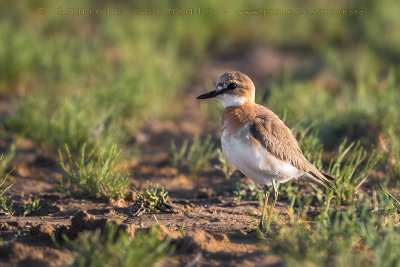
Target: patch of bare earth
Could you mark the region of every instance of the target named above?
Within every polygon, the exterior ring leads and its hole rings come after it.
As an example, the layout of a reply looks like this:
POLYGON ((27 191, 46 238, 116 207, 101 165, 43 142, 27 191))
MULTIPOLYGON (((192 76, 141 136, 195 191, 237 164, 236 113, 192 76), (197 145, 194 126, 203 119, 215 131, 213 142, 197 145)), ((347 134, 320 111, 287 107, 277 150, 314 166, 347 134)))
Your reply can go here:
POLYGON ((233 184, 227 182, 215 172, 210 171, 199 177, 193 178, 179 172, 168 164, 168 154, 155 156, 144 156, 134 162, 131 168, 133 175, 132 184, 138 191, 149 185, 162 184, 169 193, 174 212, 146 213, 134 217, 135 207, 134 202, 127 201, 112 203, 107 203, 96 199, 67 197, 56 189, 60 172, 56 157, 28 140, 23 140, 19 145, 16 157, 17 167, 10 178, 18 180, 9 192, 12 196, 15 212, 14 216, 0 215, 0 236, 3 240, 0 250, 0 265, 5 266, 59 266, 71 263, 72 257, 68 250, 56 247, 50 238, 52 233, 60 242, 62 233, 74 239, 79 232, 103 227, 106 221, 116 221, 127 228, 134 229, 148 228, 158 222, 168 230, 176 247, 176 252, 167 262, 172 264, 183 265, 189 264, 216 265, 227 264, 231 265, 276 263, 276 259, 269 258, 262 253, 255 230, 260 213, 257 201, 235 201, 231 195, 233 184), (41 209, 25 217, 17 216, 22 213, 24 203, 30 203, 35 199, 40 199, 41 209), (184 234, 177 234, 180 227, 184 229, 184 234))

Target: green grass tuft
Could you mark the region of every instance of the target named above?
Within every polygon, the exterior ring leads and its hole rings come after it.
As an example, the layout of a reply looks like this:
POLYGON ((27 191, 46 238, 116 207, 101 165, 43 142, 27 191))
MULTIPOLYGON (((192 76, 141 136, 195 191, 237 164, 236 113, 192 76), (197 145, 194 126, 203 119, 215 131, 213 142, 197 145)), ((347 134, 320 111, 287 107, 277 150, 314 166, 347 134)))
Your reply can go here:
MULTIPOLYGON (((6 174, 7 170, 9 170, 10 166, 9 166, 10 161, 15 157, 16 151, 16 144, 14 143, 12 143, 8 152, 4 154, 1 154, 0 159, 0 175, 2 175, 6 174)), ((15 167, 14 165, 13 170, 15 167)))
POLYGON ((0 197, 0 212, 1 214, 5 214, 11 216, 13 216, 15 212, 13 202, 9 199, 11 199, 11 196, 4 196, 0 197))
POLYGON ((155 188, 150 187, 150 186, 146 187, 145 192, 144 194, 138 194, 137 197, 139 201, 143 203, 144 206, 148 211, 153 212, 159 212, 162 207, 165 206, 168 200, 168 192, 164 190, 164 188, 162 185, 160 191, 157 184, 155 188))
POLYGON ((161 230, 157 225, 152 227, 148 232, 137 232, 133 238, 127 233, 119 229, 117 224, 113 223, 107 223, 103 232, 98 229, 94 232, 83 232, 75 241, 68 241, 72 246, 75 257, 74 266, 119 266, 123 267, 134 266, 142 267, 153 266, 172 252, 169 239, 164 237, 161 230))
POLYGON ((397 266, 400 262, 400 253, 396 248, 400 234, 399 228, 393 222, 399 211, 394 200, 386 196, 383 191, 378 191, 378 197, 379 201, 377 210, 371 209, 372 202, 367 195, 360 197, 356 203, 344 209, 334 208, 328 203, 322 206, 318 215, 314 216, 314 220, 307 219, 307 212, 301 210, 299 215, 293 215, 289 225, 281 225, 278 231, 272 233, 271 252, 278 255, 286 266, 310 265, 327 266, 397 266))
POLYGON ((182 171, 189 171, 190 174, 194 176, 205 170, 211 166, 211 162, 215 157, 217 155, 218 151, 212 141, 211 136, 207 136, 205 140, 200 140, 197 135, 193 140, 192 144, 188 147, 188 141, 185 139, 179 151, 177 148, 174 140, 172 140, 170 145, 170 149, 172 156, 172 162, 175 167, 182 171))
POLYGON ((261 198, 262 199, 263 194, 263 190, 258 187, 252 180, 248 183, 243 183, 242 181, 238 181, 235 186, 233 190, 233 195, 235 200, 239 201, 244 200, 257 200, 261 198))
POLYGON ((59 187, 61 191, 67 194, 75 193, 82 194, 87 194, 94 197, 100 197, 106 199, 113 199, 124 198, 127 193, 127 187, 129 183, 127 174, 121 170, 119 165, 121 154, 116 145, 114 145, 106 151, 101 151, 96 159, 94 155, 95 147, 88 152, 86 150, 86 144, 84 144, 81 149, 80 161, 74 160, 69 150, 68 145, 65 145, 65 150, 68 160, 68 168, 66 167, 61 150, 59 150, 60 165, 65 172, 66 182, 63 181, 62 176, 60 178, 60 183, 59 187))
MULTIPOLYGON (((7 185, 4 184, 7 182, 8 177, 14 169, 15 167, 0 181, 0 213, 10 215, 8 216, 12 216, 15 212, 13 208, 13 204, 12 201, 9 201, 11 197, 12 196, 3 196, 6 192, 8 190, 13 186, 16 181, 16 180, 13 181, 7 185)), ((1 161, 1 157, 0 159, 1 161)))
POLYGON ((22 216, 23 217, 24 217, 32 213, 41 209, 40 203, 40 199, 37 199, 33 200, 32 204, 24 204, 24 210, 22 216))
POLYGON ((223 173, 225 179, 228 180, 233 176, 236 171, 236 169, 232 168, 230 164, 226 158, 225 157, 223 153, 220 149, 217 149, 217 153, 219 164, 215 164, 214 166, 215 168, 223 173))
POLYGON ((381 155, 377 155, 374 149, 369 155, 360 144, 360 142, 355 143, 353 142, 347 145, 347 140, 344 140, 338 150, 338 155, 335 161, 332 160, 327 172, 336 178, 335 187, 331 190, 336 199, 337 204, 352 202, 354 202, 356 190, 365 182, 369 175, 371 170, 376 166, 381 159, 381 155))

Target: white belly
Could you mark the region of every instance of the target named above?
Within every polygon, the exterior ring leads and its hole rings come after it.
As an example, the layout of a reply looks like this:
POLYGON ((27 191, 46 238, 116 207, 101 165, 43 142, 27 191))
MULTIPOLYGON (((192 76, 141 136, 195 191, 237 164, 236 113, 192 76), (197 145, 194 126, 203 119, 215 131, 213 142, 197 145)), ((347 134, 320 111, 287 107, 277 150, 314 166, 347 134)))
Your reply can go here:
POLYGON ((277 183, 283 183, 300 176, 304 174, 304 172, 300 171, 289 162, 282 161, 274 156, 261 146, 253 146, 250 137, 249 125, 247 124, 235 133, 231 134, 229 133, 227 128, 223 131, 221 140, 222 150, 227 160, 231 163, 245 175, 253 180, 257 183, 268 186, 272 184, 273 180, 277 183))

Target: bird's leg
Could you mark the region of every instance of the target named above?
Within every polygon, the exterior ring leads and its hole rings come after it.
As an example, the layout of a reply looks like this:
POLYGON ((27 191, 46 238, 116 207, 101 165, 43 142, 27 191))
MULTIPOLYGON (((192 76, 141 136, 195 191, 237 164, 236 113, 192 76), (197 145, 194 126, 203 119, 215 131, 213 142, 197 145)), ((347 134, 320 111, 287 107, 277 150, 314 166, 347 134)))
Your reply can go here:
POLYGON ((274 199, 271 207, 270 210, 268 218, 267 227, 269 227, 271 217, 273 213, 275 206, 278 196, 278 188, 275 182, 275 180, 273 180, 274 197, 274 199))
POLYGON ((261 230, 264 226, 265 219, 267 208, 268 201, 270 192, 269 193, 269 188, 266 186, 264 186, 264 202, 262 210, 262 214, 260 224, 260 226, 261 230))

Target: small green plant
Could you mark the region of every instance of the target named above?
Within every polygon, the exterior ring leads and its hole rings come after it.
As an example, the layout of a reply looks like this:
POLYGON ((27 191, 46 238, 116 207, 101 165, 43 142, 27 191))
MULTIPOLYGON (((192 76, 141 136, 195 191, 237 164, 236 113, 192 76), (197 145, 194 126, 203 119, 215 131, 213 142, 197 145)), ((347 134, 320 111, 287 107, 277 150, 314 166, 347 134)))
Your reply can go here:
POLYGON ((16 180, 12 181, 10 184, 6 185, 4 185, 6 182, 8 178, 8 177, 14 169, 12 169, 3 179, 0 183, 0 206, 0 213, 5 214, 12 216, 14 213, 13 204, 10 200, 11 196, 3 196, 5 192, 11 188, 14 184, 16 180))
POLYGON ((181 225, 178 229, 179 233, 182 235, 186 234, 185 233, 185 229, 184 231, 185 225, 185 223, 181 225))
POLYGON ((144 267, 153 266, 172 252, 169 239, 165 238, 159 226, 154 226, 147 232, 142 231, 135 234, 134 238, 124 231, 120 229, 116 223, 108 223, 102 232, 99 228, 94 232, 84 232, 74 241, 67 240, 72 246, 75 257, 75 261, 73 266, 119 266, 124 267, 133 266, 144 267))
POLYGON ((53 231, 52 233, 51 231, 50 237, 52 242, 55 247, 59 248, 60 246, 60 245, 56 237, 55 231, 53 231))
POLYGON ((10 184, 3 186, 6 182, 10 174, 11 174, 15 167, 3 178, 3 179, 0 183, 0 197, 2 197, 4 193, 12 187, 16 181, 17 180, 12 181, 10 184))
POLYGON ((5 196, 0 198, 1 202, 0 213, 5 214, 11 216, 13 216, 15 212, 14 210, 12 201, 8 201, 11 199, 11 196, 5 196))
POLYGON ((172 155, 172 162, 174 166, 183 171, 188 170, 191 175, 196 175, 210 166, 212 160, 214 159, 218 152, 211 140, 210 134, 207 138, 202 141, 196 136, 189 148, 188 146, 188 141, 184 140, 182 147, 178 150, 175 143, 175 140, 172 140, 170 147, 172 155))
POLYGON ((22 236, 21 230, 17 230, 17 231, 14 235, 15 237, 19 237, 22 236))
POLYGON ((226 180, 230 180, 230 179, 235 172, 236 170, 231 168, 229 163, 223 154, 223 152, 219 149, 217 149, 217 153, 219 164, 215 164, 214 167, 222 172, 226 180))
POLYGON ((336 183, 332 190, 338 204, 345 202, 346 203, 352 202, 355 198, 354 197, 356 190, 365 182, 369 175, 370 170, 374 168, 381 159, 381 155, 375 155, 375 151, 372 151, 368 158, 366 152, 359 142, 353 142, 348 145, 345 139, 339 147, 337 159, 334 162, 332 159, 327 172, 336 178, 336 183))
POLYGON ((153 212, 159 212, 161 208, 165 206, 167 202, 168 198, 168 192, 164 190, 164 189, 163 185, 159 191, 158 186, 157 184, 155 188, 153 188, 149 186, 145 189, 145 193, 143 194, 138 194, 137 198, 145 207, 148 211, 153 212))
POLYGON ((15 157, 16 151, 16 144, 14 143, 12 143, 10 147, 10 150, 6 153, 1 155, 0 158, 0 175, 4 175, 9 167, 9 164, 11 160, 15 157))
POLYGON ((238 201, 245 200, 255 200, 260 199, 258 198, 262 196, 262 190, 259 189, 255 183, 251 181, 248 183, 243 183, 242 181, 238 181, 233 191, 234 199, 238 201))
POLYGON ((398 210, 400 210, 400 201, 395 198, 382 184, 381 182, 380 185, 381 187, 383 192, 390 198, 394 201, 394 203, 398 210))
POLYGON ((32 204, 24 204, 24 211, 22 215, 22 217, 24 217, 36 211, 40 210, 40 208, 41 208, 39 204, 40 200, 38 199, 34 199, 36 200, 33 200, 32 204))
POLYGON ((65 166, 64 159, 60 150, 59 151, 60 164, 62 168, 66 173, 66 177, 67 183, 73 185, 69 187, 65 184, 61 176, 59 187, 62 192, 69 194, 72 192, 81 193, 87 193, 95 197, 100 197, 106 199, 116 199, 125 197, 127 193, 127 187, 129 183, 128 177, 125 172, 124 172, 119 169, 119 165, 121 153, 114 144, 108 151, 102 151, 97 158, 94 157, 95 147, 86 155, 86 144, 84 144, 81 149, 80 161, 73 160, 67 144, 65 148, 68 158, 69 169, 65 166))

